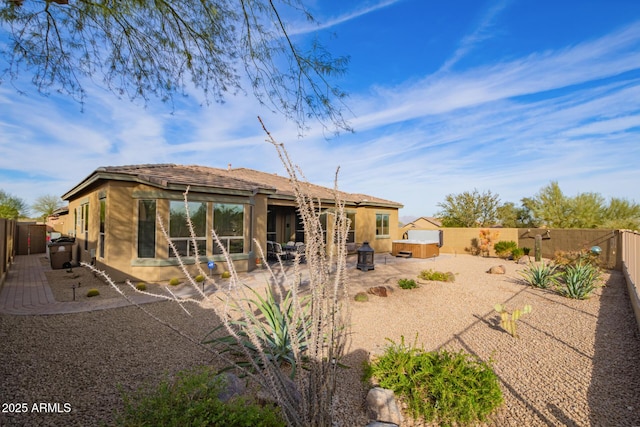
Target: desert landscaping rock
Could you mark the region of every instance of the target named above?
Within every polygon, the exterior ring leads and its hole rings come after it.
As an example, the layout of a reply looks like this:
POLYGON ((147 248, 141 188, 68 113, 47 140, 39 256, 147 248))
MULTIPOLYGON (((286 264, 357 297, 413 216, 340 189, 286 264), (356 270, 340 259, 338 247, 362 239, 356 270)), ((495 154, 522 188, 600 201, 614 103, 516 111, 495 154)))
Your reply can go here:
MULTIPOLYGON (((611 271, 604 274, 605 287, 598 288, 591 298, 583 301, 567 299, 549 290, 534 289, 523 284, 517 272, 525 266, 506 261, 504 275, 485 274, 497 259, 444 254, 435 259, 389 259, 387 264, 376 264, 375 271, 350 270, 350 300, 358 293, 383 283, 393 284, 402 278, 415 278, 421 270, 452 271, 456 276, 456 283, 434 282, 407 292, 395 292, 386 298, 372 298, 365 304, 351 302, 351 341, 342 363, 348 367, 339 375, 335 402, 336 426, 365 426, 370 422, 364 401, 371 386, 362 382, 362 364, 372 355, 380 355, 391 341, 417 345, 428 351, 442 348, 470 353, 483 360, 491 360, 499 377, 505 402, 486 425, 507 426, 538 426, 561 425, 588 426, 640 426, 640 337, 621 272, 611 271), (518 321, 518 340, 499 328, 494 305, 502 302, 509 310, 531 304, 534 311, 518 321)), ((139 308, 127 307, 83 313, 45 316, 22 316, 0 315, 0 401, 8 403, 69 403, 70 413, 0 413, 0 426, 98 426, 112 423, 115 411, 122 409, 122 392, 130 392, 140 387, 148 388, 184 369, 205 365, 223 366, 207 349, 196 344, 219 323, 212 312, 188 305, 190 316, 174 303, 161 302, 143 305, 144 309, 191 336, 193 340, 186 339, 153 320, 139 308)), ((405 414, 402 426, 424 425, 405 414)))
POLYGON ((492 274, 505 274, 506 272, 506 267, 503 265, 498 265, 496 266, 492 266, 487 272, 487 273, 492 274))
POLYGON ((396 401, 394 392, 391 390, 378 387, 374 387, 367 392, 366 402, 368 410, 368 416, 372 419, 380 422, 398 425, 402 424, 402 415, 396 401))
POLYGON ((387 297, 389 292, 385 286, 374 286, 376 287, 371 287, 368 289, 368 293, 377 296, 386 298, 387 297))

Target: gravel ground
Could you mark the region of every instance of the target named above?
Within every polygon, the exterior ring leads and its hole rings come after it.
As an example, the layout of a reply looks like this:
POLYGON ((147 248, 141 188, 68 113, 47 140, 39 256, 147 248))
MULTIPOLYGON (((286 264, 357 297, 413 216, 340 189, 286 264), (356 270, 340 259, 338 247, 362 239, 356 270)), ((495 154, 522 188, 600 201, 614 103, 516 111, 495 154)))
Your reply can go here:
MULTIPOLYGON (((484 360, 492 359, 504 393, 505 403, 488 424, 502 426, 539 426, 558 425, 581 426, 640 426, 640 337, 621 272, 614 271, 604 274, 604 285, 589 300, 569 300, 550 291, 529 288, 519 281, 517 271, 524 267, 513 262, 469 256, 445 254, 434 260, 399 259, 378 257, 375 271, 363 272, 351 269, 351 294, 382 284, 394 290, 387 298, 370 296, 368 303, 352 303, 352 342, 344 361, 351 367, 341 375, 337 401, 339 425, 364 426, 368 421, 362 407, 367 390, 360 380, 362 362, 372 354, 379 354, 390 341, 416 341, 427 350, 443 348, 471 353, 484 360), (492 307, 499 302, 512 309, 530 303, 534 311, 520 320, 518 325, 519 339, 513 338, 496 326, 497 316, 492 307), (423 269, 454 272, 456 283, 428 282, 417 289, 401 290, 396 283, 399 278, 413 278, 423 269), (507 275, 490 275, 485 271, 497 264, 506 265, 507 275)), ((121 409, 121 392, 156 383, 162 378, 185 368, 214 363, 210 353, 152 320, 137 307, 53 316, 0 316, 0 395, 2 404, 27 403, 30 412, 23 414, 0 413, 0 426, 88 426, 109 424, 115 411, 121 409), (33 411, 33 403, 59 403, 59 413, 38 413, 33 411)), ((217 322, 210 312, 194 308, 190 317, 172 303, 145 304, 147 309, 199 340, 217 322)), ((48 277, 62 287, 60 294, 53 286, 55 298, 63 298, 71 282, 61 271, 58 277, 48 277)), ((69 279, 85 281, 89 287, 91 278, 83 277, 69 279)), ((407 426, 420 425, 405 417, 407 426)))

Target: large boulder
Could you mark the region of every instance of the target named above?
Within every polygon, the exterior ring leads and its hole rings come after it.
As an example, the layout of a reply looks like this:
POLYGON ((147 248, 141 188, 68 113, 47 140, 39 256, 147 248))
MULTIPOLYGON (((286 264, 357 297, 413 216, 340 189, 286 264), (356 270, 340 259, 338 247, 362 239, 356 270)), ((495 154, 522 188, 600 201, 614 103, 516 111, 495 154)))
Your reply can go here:
POLYGON ((391 390, 379 387, 370 388, 366 398, 367 409, 369 418, 381 423, 389 423, 397 425, 401 425, 402 421, 402 415, 395 398, 394 392, 391 390))
POLYGON ((505 274, 506 272, 506 267, 503 265, 498 265, 496 266, 492 266, 487 272, 487 273, 492 274, 505 274))

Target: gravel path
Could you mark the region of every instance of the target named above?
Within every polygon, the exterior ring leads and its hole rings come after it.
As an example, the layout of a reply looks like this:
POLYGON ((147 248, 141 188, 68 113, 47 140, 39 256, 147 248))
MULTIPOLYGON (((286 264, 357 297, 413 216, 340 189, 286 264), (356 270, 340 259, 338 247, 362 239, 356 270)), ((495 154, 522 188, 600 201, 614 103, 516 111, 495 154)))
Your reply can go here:
MULTIPOLYGON (((352 303, 352 343, 345 361, 350 367, 341 378, 338 397, 340 425, 364 426, 368 421, 362 408, 367 389, 360 381, 362 363, 371 353, 379 354, 390 339, 398 343, 403 335, 406 342, 416 341, 427 350, 445 348, 469 352, 485 360, 492 359, 504 393, 505 403, 489 424, 503 426, 536 426, 559 425, 582 426, 640 426, 640 337, 621 272, 613 271, 605 274, 606 285, 585 301, 570 300, 548 291, 529 288, 518 281, 517 270, 524 267, 512 262, 461 255, 444 255, 434 260, 378 259, 375 271, 351 270, 351 294, 378 284, 395 289, 388 298, 371 296, 366 303, 352 303), (519 321, 520 339, 515 339, 497 327, 493 304, 503 302, 510 308, 531 304, 534 311, 519 321), (413 278, 424 268, 456 273, 456 283, 431 282, 411 290, 400 290, 396 284, 399 278, 413 278), (485 270, 499 263, 507 267, 507 275, 489 275, 485 270)), ((121 408, 121 390, 130 391, 142 385, 155 384, 166 374, 212 362, 211 354, 152 320, 138 308, 127 307, 111 310, 52 316, 0 316, 0 400, 1 404, 27 403, 30 412, 23 414, 0 413, 0 426, 87 426, 107 424, 113 419, 113 412, 121 408), (33 403, 59 403, 59 413, 33 413, 33 403)), ((144 307, 198 339, 217 324, 211 313, 194 307, 190 318, 177 306, 167 303, 151 303, 144 307)), ((406 426, 417 425, 407 419, 406 426)))

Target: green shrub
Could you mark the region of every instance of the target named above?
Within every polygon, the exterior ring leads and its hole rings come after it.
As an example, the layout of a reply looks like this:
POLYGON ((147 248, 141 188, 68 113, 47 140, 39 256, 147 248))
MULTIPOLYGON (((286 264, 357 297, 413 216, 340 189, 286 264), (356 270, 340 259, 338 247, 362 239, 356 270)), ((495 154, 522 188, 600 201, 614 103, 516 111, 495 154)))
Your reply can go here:
POLYGON ((498 379, 489 362, 484 362, 468 354, 461 352, 456 353, 445 350, 429 352, 405 345, 403 337, 399 346, 392 341, 382 356, 367 366, 366 374, 369 378, 374 377, 381 387, 392 389, 408 406, 415 418, 422 418, 427 422, 436 422, 440 425, 466 424, 484 421, 503 401, 498 379))
POLYGON ((202 275, 200 274, 196 276, 195 276, 194 280, 198 283, 200 283, 204 281, 205 279, 206 278, 202 275))
POLYGON ((355 295, 354 300, 358 302, 367 302, 368 300, 368 295, 364 292, 360 292, 355 295))
POLYGON ((561 273, 557 270, 558 266, 555 264, 545 264, 543 260, 540 264, 531 264, 519 272, 519 273, 530 286, 546 289, 550 287, 555 287, 558 283, 558 279, 561 273))
POLYGON ((512 259, 515 261, 517 261, 525 255, 524 253, 524 249, 522 248, 514 248, 516 249, 512 249, 511 254, 512 259))
POLYGON ((511 258, 515 249, 518 249, 517 243, 514 241, 500 241, 494 244, 494 250, 497 256, 501 258, 506 259, 511 258))
POLYGON ((405 279, 407 278, 403 279, 399 279, 398 282, 399 287, 403 289, 413 289, 418 287, 418 285, 415 280, 411 279, 405 279))
POLYGON ((225 271, 221 274, 221 278, 226 279, 230 278, 230 276, 231 276, 229 271, 225 271))
POLYGON ((455 282, 455 276, 452 272, 448 272, 444 273, 445 272, 434 271, 430 269, 421 271, 418 277, 419 279, 432 281, 455 282))
POLYGON ((176 286, 180 284, 180 280, 177 278, 171 278, 169 282, 169 285, 172 286, 176 286))
POLYGON ((560 294, 567 297, 577 299, 584 299, 588 298, 596 287, 600 277, 600 271, 598 267, 586 262, 579 262, 575 265, 569 265, 565 270, 562 276, 564 286, 559 289, 560 294))
POLYGON ((100 295, 100 293, 97 289, 93 288, 87 292, 87 297, 92 297, 100 295))
POLYGON ((146 284, 144 282, 140 282, 136 284, 136 289, 141 291, 145 291, 147 288, 146 284))
POLYGON ((226 402, 220 401, 218 397, 224 386, 224 377, 216 376, 210 369, 203 369, 179 372, 175 382, 163 381, 155 388, 141 389, 130 395, 123 395, 124 411, 116 417, 116 426, 243 426, 280 427, 285 425, 278 409, 272 406, 260 406, 246 398, 238 397, 226 402))

